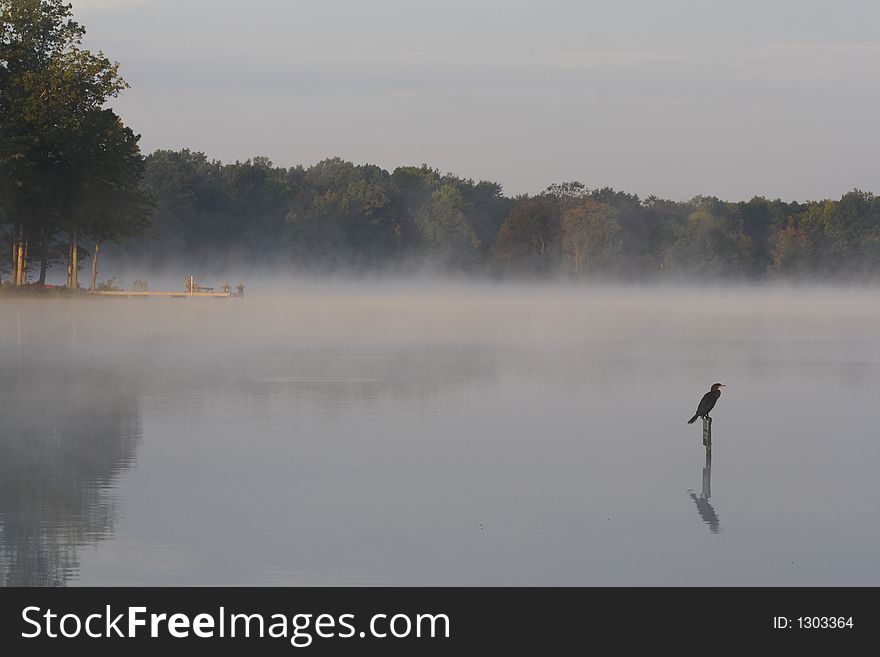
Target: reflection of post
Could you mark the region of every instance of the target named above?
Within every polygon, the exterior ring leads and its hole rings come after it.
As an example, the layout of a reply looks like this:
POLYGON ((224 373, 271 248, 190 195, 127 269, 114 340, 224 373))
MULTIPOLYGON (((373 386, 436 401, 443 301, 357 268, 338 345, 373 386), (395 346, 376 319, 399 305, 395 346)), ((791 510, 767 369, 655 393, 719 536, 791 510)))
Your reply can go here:
MULTIPOLYGON (((712 456, 711 449, 711 436, 709 434, 705 451, 705 463, 702 473, 702 489, 699 498, 693 490, 688 490, 689 495, 696 505, 699 514, 704 523, 709 527, 711 533, 715 534, 720 532, 720 521, 717 514, 709 501, 711 497, 711 470, 712 464, 711 460, 712 456)), ((704 427, 707 426, 704 420, 704 427)))
POLYGON ((711 437, 710 435, 709 443, 706 448, 705 453, 705 465, 702 472, 702 497, 708 500, 711 496, 711 437))

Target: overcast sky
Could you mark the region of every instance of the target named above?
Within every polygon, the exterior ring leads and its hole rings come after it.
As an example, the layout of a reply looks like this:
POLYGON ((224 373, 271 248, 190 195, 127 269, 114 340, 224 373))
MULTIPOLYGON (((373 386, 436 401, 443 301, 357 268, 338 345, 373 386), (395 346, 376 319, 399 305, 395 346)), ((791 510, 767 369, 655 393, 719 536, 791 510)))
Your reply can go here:
POLYGON ((332 155, 387 167, 425 163, 463 176, 499 181, 507 194, 536 193, 554 181, 579 180, 592 187, 609 185, 646 196, 685 199, 701 192, 736 201, 756 195, 802 200, 837 196, 854 187, 880 192, 880 3, 875 0, 619 0, 604 2, 565 0, 72 0, 76 17, 88 29, 86 44, 120 62, 131 89, 114 103, 126 122, 142 135, 143 150, 189 147, 226 162, 265 154, 278 165, 310 164, 332 155))

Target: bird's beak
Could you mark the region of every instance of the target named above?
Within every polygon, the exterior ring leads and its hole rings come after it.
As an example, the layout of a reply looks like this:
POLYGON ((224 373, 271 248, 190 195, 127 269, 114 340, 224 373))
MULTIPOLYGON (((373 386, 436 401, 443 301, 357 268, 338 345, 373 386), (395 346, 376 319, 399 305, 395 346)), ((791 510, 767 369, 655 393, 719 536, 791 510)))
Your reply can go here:
POLYGON ((728 387, 724 384, 721 384, 720 387, 728 387))

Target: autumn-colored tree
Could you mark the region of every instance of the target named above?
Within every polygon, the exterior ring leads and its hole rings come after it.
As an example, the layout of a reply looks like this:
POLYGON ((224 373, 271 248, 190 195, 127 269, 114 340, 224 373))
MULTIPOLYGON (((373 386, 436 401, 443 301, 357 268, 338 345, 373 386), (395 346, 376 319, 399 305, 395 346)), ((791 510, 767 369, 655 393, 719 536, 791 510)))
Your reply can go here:
POLYGON ((816 244, 811 238, 807 230, 798 226, 793 219, 788 226, 777 231, 773 236, 772 265, 776 273, 789 275, 794 274, 804 274, 809 272, 811 264, 815 262, 816 252, 816 244))
POLYGON ((561 221, 561 231, 562 249, 575 274, 602 272, 606 274, 613 274, 618 265, 621 247, 620 236, 620 227, 617 221, 616 211, 610 206, 590 198, 584 198, 579 204, 563 210, 561 221))
POLYGON ((520 198, 501 226, 493 252, 494 263, 501 270, 529 273, 546 273, 555 269, 558 263, 560 240, 560 219, 559 202, 557 198, 549 195, 520 198))

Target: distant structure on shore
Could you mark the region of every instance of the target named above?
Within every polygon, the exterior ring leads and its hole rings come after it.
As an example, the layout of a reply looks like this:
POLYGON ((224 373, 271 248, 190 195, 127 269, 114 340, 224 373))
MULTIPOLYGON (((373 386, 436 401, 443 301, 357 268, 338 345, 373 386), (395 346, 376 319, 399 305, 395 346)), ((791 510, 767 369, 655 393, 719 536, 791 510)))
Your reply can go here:
POLYGON ((240 282, 233 291, 228 282, 224 283, 220 291, 216 291, 215 288, 196 283, 194 275, 183 278, 184 286, 184 291, 150 291, 148 282, 144 280, 135 281, 130 291, 119 288, 111 289, 98 289, 89 291, 89 294, 100 296, 133 297, 203 298, 243 298, 245 286, 240 282))

